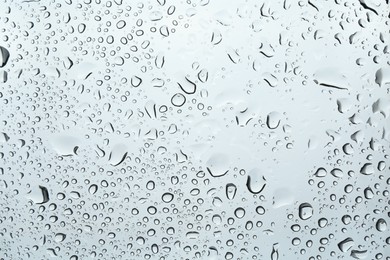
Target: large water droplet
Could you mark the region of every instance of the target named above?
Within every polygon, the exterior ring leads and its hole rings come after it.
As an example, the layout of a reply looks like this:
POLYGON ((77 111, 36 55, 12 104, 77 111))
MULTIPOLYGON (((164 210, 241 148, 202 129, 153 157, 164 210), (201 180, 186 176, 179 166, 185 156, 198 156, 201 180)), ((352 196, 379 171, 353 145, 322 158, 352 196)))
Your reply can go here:
POLYGON ((326 169, 325 169, 321 167, 322 168, 318 168, 314 175, 314 176, 318 177, 322 178, 320 177, 324 177, 328 174, 327 173, 326 169))
POLYGON ((372 163, 367 163, 365 164, 364 164, 360 171, 361 174, 366 175, 372 175, 375 171, 375 169, 372 163))
POLYGON ((51 143, 53 147, 53 148, 59 155, 64 156, 69 156, 76 155, 79 147, 80 141, 79 139, 73 136, 65 135, 60 135, 53 138, 51 143))
POLYGON ((240 219, 244 217, 245 215, 245 210, 242 208, 240 207, 236 209, 234 213, 237 218, 240 219))
POLYGON ((228 183, 226 186, 226 195, 229 200, 233 200, 235 197, 237 190, 237 189, 236 185, 232 184, 233 183, 228 183))
POLYGON ((88 190, 90 194, 95 194, 97 192, 98 188, 99 187, 95 184, 94 184, 90 185, 90 186, 88 190))
POLYGON ((164 193, 162 196, 162 201, 166 203, 172 202, 171 201, 174 199, 174 195, 172 193, 166 192, 168 193, 164 193))
POLYGON ((376 229, 381 232, 382 232, 386 231, 387 227, 387 222, 382 218, 380 218, 376 223, 376 229))
POLYGON ((274 244, 273 243, 271 255, 271 260, 277 260, 279 259, 278 244, 278 243, 274 244))
POLYGON ((355 258, 356 259, 365 259, 367 256, 367 250, 352 250, 351 253, 351 257, 355 258))
POLYGON ((57 233, 55 236, 55 241, 57 242, 61 242, 65 240, 66 236, 65 234, 61 233, 57 233))
POLYGON ((221 177, 227 174, 229 170, 227 164, 229 160, 227 156, 225 154, 217 153, 218 154, 213 154, 206 163, 207 169, 211 176, 216 177, 221 177))
POLYGON ((249 191, 254 194, 259 194, 265 188, 266 184, 266 180, 264 176, 261 173, 259 169, 254 169, 250 171, 248 175, 246 185, 249 191))
POLYGON ((7 63, 10 55, 9 51, 5 48, 1 46, 0 47, 0 68, 4 67, 7 63))
POLYGON ((279 126, 281 119, 281 115, 277 112, 272 112, 267 115, 267 117, 266 122, 268 127, 271 129, 275 129, 279 126))
POLYGON ((34 203, 39 204, 43 204, 48 202, 50 198, 49 197, 49 193, 47 188, 39 185, 38 187, 34 186, 34 188, 28 193, 27 198, 32 200, 34 203))
POLYGON ((346 252, 351 249, 354 244, 354 242, 352 238, 350 237, 347 238, 338 243, 338 245, 339 249, 343 252, 346 252))
POLYGON ((312 217, 313 213, 313 209, 311 205, 312 204, 306 203, 301 203, 299 207, 299 216, 302 220, 306 220, 312 217))
POLYGON ((127 146, 123 144, 117 144, 115 145, 114 145, 111 152, 110 151, 109 160, 110 164, 114 166, 117 166, 122 163, 125 159, 127 155, 127 146))
POLYGON ((174 106, 179 107, 183 106, 186 101, 186 99, 184 95, 180 93, 176 93, 176 94, 172 96, 171 101, 171 102, 174 106))

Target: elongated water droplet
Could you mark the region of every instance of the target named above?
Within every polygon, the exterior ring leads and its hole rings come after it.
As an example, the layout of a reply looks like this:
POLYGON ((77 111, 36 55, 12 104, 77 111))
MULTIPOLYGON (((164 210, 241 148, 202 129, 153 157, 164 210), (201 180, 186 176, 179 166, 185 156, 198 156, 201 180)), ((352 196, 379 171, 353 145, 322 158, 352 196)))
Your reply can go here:
POLYGON ((378 219, 378 220, 376 224, 376 229, 381 232, 382 232, 386 231, 387 227, 387 222, 382 218, 378 219))
POLYGON ((4 67, 7 63, 10 55, 9 51, 5 48, 1 46, 0 47, 0 68, 4 67))
POLYGON ((372 175, 375 171, 375 169, 372 163, 367 163, 365 164, 364 164, 360 171, 361 174, 366 175, 372 175))
POLYGON ((278 243, 274 244, 273 243, 271 255, 271 260, 277 260, 279 259, 278 244, 278 243))
POLYGON ((229 200, 233 200, 234 199, 236 195, 237 189, 236 185, 235 185, 231 183, 230 183, 226 185, 226 195, 229 200))
POLYGON ((95 184, 94 184, 90 185, 90 186, 88 190, 90 194, 95 194, 97 192, 98 188, 99 187, 95 184))

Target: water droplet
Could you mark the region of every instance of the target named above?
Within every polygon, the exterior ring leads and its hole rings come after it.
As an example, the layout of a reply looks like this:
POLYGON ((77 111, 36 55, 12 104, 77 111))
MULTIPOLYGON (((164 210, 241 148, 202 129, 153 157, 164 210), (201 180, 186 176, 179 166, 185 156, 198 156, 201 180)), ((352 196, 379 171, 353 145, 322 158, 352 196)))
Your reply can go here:
POLYGON ((280 124, 281 119, 281 115, 277 112, 272 112, 267 115, 267 119, 266 121, 268 128, 272 129, 276 129, 280 124))
POLYGON ((382 232, 386 231, 387 227, 387 225, 386 221, 382 218, 380 218, 376 223, 376 229, 381 232, 382 232))
POLYGON ((249 191, 254 194, 259 194, 265 188, 266 184, 266 180, 264 176, 261 173, 259 169, 254 169, 250 171, 248 175, 246 185, 249 191))
POLYGON ((174 195, 171 193, 167 193, 169 192, 165 193, 162 195, 162 198, 163 202, 168 203, 170 202, 174 199, 174 195))
POLYGON ((180 93, 176 93, 176 94, 172 96, 171 101, 171 102, 174 106, 179 107, 183 106, 186 101, 186 99, 184 95, 180 93))
POLYGON ((367 250, 352 250, 351 252, 351 256, 356 259, 365 259, 367 256, 367 250))
POLYGON ((228 183, 226 186, 226 195, 229 200, 233 200, 234 199, 236 195, 237 189, 236 185, 232 184, 233 183, 228 183))
POLYGON ((347 238, 338 243, 338 245, 339 249, 343 252, 346 252, 351 249, 354 244, 354 242, 352 238, 350 237, 347 238))
POLYGON ((343 176, 343 171, 341 169, 335 168, 336 169, 332 169, 330 173, 335 177, 340 178, 344 177, 343 176))
POLYGON ((93 185, 90 185, 89 190, 88 188, 89 193, 93 195, 94 194, 97 192, 98 188, 99 187, 95 184, 91 184, 93 185))
POLYGON ((328 224, 328 220, 325 218, 320 218, 318 221, 318 223, 319 227, 323 228, 328 224))
POLYGON ((374 194, 371 188, 370 187, 366 187, 368 188, 365 188, 364 193, 365 198, 368 199, 372 199, 374 196, 374 194))
POLYGON ((126 26, 126 22, 124 20, 120 20, 116 23, 116 27, 119 29, 120 29, 124 28, 126 26))
POLYGON ((58 242, 63 242, 65 240, 66 236, 65 234, 61 233, 57 233, 55 236, 55 241, 58 242))
POLYGON ((78 31, 79 33, 83 33, 84 32, 86 28, 86 24, 82 23, 78 25, 78 31))
POLYGON ((127 146, 123 144, 117 144, 115 145, 114 145, 111 152, 110 151, 109 160, 110 164, 114 166, 117 166, 122 163, 125 159, 127 155, 127 146))
POLYGON ((60 136, 53 137, 51 144, 52 144, 53 148, 59 155, 64 156, 69 156, 76 155, 80 144, 80 140, 77 138, 73 136, 65 135, 58 135, 60 136))
POLYGON ((9 141, 10 139, 10 137, 5 133, 1 133, 0 131, 0 143, 4 143, 9 141))
POLYGON ((322 86, 341 90, 348 89, 348 85, 346 77, 342 74, 341 74, 339 69, 335 68, 333 68, 327 67, 329 68, 324 68, 319 70, 313 75, 315 79, 314 82, 319 85, 322 86))
POLYGON ((325 169, 321 167, 319 168, 318 168, 314 175, 314 176, 319 177, 321 178, 326 176, 327 174, 327 173, 326 169, 325 169))
POLYGON ((213 154, 206 163, 207 169, 208 173, 209 172, 212 177, 221 177, 227 174, 229 170, 226 163, 227 162, 229 161, 227 156, 224 154, 213 154))
POLYGON ((9 51, 5 48, 1 46, 0 47, 0 68, 4 67, 7 63, 9 59, 10 55, 9 51))
POLYGON ((278 244, 278 243, 274 244, 273 243, 271 255, 271 260, 277 260, 279 259, 278 244))
POLYGON ((343 145, 343 149, 342 147, 344 153, 348 155, 350 155, 354 153, 354 151, 352 145, 349 143, 345 143, 347 144, 343 145))
POLYGON ((195 93, 197 88, 196 84, 186 77, 185 76, 185 81, 184 81, 180 83, 179 82, 177 83, 182 91, 188 95, 193 94, 195 93))
POLYGON ((263 206, 260 206, 256 207, 256 213, 260 215, 264 215, 265 214, 265 210, 263 206))
POLYGON ((375 75, 375 84, 376 82, 379 86, 383 86, 385 84, 390 83, 390 69, 388 68, 382 68, 378 70, 377 71, 375 75))
POLYGON ((165 61, 165 56, 161 54, 160 54, 156 56, 155 60, 155 64, 158 69, 162 69, 164 65, 165 61))
POLYGON ((139 87, 141 85, 142 81, 142 79, 140 77, 136 76, 132 76, 131 79, 131 85, 135 88, 139 87))
POLYGON ((33 201, 34 203, 39 204, 43 204, 48 202, 50 198, 49 197, 49 193, 47 188, 39 185, 38 187, 34 186, 34 188, 28 193, 27 198, 33 201))
POLYGON ((299 216, 302 220, 306 220, 312 217, 313 215, 313 209, 311 205, 312 204, 306 203, 301 203, 299 207, 299 216))
POLYGON ((367 163, 365 164, 364 164, 360 171, 361 174, 366 175, 372 175, 375 171, 375 169, 373 165, 371 164, 373 163, 367 163))
POLYGON ((237 208, 234 213, 237 218, 240 219, 244 217, 245 215, 245 211, 244 209, 240 207, 241 208, 237 208))

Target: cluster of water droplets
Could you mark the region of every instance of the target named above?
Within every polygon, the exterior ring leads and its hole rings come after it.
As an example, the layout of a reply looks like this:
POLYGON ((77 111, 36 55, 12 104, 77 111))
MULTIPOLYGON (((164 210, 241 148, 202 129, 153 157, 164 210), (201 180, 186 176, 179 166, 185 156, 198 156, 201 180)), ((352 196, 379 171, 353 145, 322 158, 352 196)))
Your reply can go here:
POLYGON ((254 1, 188 0, 184 1, 58 0, 0 0, 0 259, 180 259, 389 259, 390 111, 390 57, 389 2, 376 0, 290 1, 254 1))

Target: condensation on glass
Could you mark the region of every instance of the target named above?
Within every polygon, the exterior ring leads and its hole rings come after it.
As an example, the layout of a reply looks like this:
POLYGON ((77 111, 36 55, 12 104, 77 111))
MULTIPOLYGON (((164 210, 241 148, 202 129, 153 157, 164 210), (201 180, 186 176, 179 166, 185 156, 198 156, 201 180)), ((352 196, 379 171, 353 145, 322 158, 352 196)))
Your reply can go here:
POLYGON ((172 0, 130 1, 121 0, 0 0, 0 259, 252 259, 284 260, 373 259, 390 259, 389 205, 390 161, 390 7, 388 0, 278 0, 274 1, 172 0))

